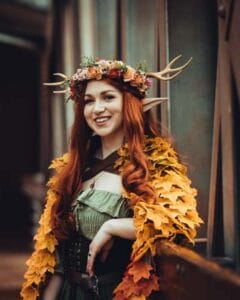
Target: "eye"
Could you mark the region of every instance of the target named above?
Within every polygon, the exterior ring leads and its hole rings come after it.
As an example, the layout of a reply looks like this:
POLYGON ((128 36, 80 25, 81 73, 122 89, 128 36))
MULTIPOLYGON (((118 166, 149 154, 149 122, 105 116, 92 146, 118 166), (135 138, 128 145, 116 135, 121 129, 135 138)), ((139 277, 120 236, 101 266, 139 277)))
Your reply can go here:
POLYGON ((104 96, 104 100, 109 101, 113 100, 115 97, 114 95, 108 94, 104 96))
POLYGON ((92 104, 94 101, 94 99, 90 98, 86 98, 85 100, 84 98, 84 103, 85 105, 90 104, 92 104))

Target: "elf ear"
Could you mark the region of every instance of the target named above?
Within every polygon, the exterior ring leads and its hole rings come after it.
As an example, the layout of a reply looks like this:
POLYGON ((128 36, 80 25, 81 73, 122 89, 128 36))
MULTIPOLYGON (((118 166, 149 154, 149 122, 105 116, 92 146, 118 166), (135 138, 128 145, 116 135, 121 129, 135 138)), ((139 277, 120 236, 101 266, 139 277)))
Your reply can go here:
POLYGON ((143 101, 143 111, 145 112, 158 105, 164 102, 168 101, 168 98, 164 97, 166 98, 145 98, 141 101, 143 101))

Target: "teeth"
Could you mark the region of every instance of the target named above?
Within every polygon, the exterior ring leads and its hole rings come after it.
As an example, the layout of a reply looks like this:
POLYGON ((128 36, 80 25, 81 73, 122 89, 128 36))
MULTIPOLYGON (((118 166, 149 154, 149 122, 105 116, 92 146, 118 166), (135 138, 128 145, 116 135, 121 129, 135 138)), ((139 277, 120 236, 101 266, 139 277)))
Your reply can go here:
POLYGON ((94 122, 98 123, 102 123, 110 119, 110 117, 101 117, 94 120, 96 121, 94 122))

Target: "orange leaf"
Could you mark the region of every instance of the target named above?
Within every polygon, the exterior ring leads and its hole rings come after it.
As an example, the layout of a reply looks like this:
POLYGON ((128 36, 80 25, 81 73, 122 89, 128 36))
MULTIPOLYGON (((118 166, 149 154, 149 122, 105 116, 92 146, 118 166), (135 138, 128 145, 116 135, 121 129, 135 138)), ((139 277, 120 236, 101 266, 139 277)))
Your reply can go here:
POLYGON ((140 283, 138 285, 139 289, 141 289, 142 293, 146 296, 148 297, 153 291, 157 291, 159 290, 158 277, 156 275, 152 274, 150 278, 147 280, 145 279, 140 281, 140 283))
POLYGON ((124 298, 124 296, 122 292, 118 291, 114 297, 113 295, 113 300, 123 300, 124 298))
POLYGON ((117 287, 114 292, 115 294, 116 292, 116 298, 113 298, 114 300, 119 299, 129 299, 129 297, 133 295, 137 295, 139 294, 139 290, 138 289, 137 284, 134 284, 132 276, 130 276, 126 275, 123 279, 122 281, 117 287), (121 294, 123 298, 120 298, 120 296, 121 294))
POLYGON ((36 298, 40 295, 39 294, 38 290, 32 287, 27 287, 23 289, 21 293, 22 298, 24 299, 33 300, 38 299, 36 298))
POLYGON ((135 284, 137 282, 142 278, 144 278, 148 279, 149 278, 151 274, 150 272, 153 268, 148 264, 144 262, 137 262, 132 265, 133 266, 129 269, 128 273, 133 276, 133 280, 135 284))
POLYGON ((146 300, 146 297, 144 295, 138 296, 137 296, 134 295, 130 297, 129 300, 146 300))

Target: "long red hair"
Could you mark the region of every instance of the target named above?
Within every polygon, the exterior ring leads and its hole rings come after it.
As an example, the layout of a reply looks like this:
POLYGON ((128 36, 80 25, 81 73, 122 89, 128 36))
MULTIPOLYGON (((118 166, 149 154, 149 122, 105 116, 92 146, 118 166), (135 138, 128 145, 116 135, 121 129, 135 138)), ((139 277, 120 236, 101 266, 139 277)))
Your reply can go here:
MULTIPOLYGON (((82 84, 80 89, 73 91, 72 95, 74 102, 74 112, 75 116, 70 137, 69 150, 69 159, 68 163, 58 176, 57 185, 58 200, 52 208, 51 217, 52 226, 55 236, 60 240, 67 238, 70 233, 74 231, 75 225, 74 218, 71 213, 71 206, 72 202, 81 189, 82 183, 82 175, 84 168, 84 163, 91 152, 91 141, 92 133, 85 120, 83 112, 84 110, 84 94, 86 89, 87 83, 84 85, 82 84)), ((135 88, 131 87, 112 79, 104 79, 118 89, 123 93, 123 126, 125 139, 128 143, 130 158, 130 162, 125 168, 122 173, 122 182, 125 189, 140 196, 148 196, 155 197, 154 190, 147 184, 148 176, 149 176, 147 159, 143 151, 144 135, 156 136, 156 130, 149 114, 147 113, 143 114, 143 105, 141 100, 142 96, 137 94, 135 88)))

